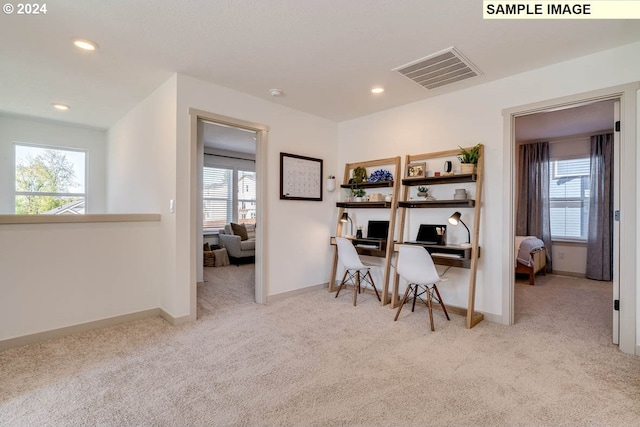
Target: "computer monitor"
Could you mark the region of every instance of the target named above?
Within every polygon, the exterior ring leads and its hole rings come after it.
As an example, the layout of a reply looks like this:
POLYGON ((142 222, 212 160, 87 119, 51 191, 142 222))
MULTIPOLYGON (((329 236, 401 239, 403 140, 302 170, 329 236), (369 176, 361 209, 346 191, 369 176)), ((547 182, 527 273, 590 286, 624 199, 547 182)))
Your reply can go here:
POLYGON ((446 225, 421 224, 419 228, 418 234, 416 240, 419 243, 439 245, 446 245, 446 225))
POLYGON ((389 221, 379 221, 376 220, 368 222, 367 234, 367 238, 376 239, 387 239, 389 230, 389 221))

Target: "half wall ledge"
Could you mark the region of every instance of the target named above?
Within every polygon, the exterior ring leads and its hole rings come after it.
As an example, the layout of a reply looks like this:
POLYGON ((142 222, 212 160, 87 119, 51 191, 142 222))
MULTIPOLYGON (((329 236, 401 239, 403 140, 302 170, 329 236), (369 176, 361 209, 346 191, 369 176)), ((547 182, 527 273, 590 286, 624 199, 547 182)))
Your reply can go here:
POLYGON ((11 224, 45 224, 68 223, 94 223, 117 222, 152 222, 161 220, 161 214, 153 213, 121 213, 117 214, 93 214, 71 215, 18 215, 4 214, 0 215, 0 225, 11 224))

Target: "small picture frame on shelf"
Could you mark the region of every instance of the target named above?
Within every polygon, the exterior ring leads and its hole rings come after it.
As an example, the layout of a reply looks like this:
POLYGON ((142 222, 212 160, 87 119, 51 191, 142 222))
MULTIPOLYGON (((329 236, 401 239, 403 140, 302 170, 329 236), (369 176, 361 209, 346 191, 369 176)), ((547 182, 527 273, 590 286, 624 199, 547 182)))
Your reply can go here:
POLYGON ((424 178, 426 175, 426 162, 422 162, 418 163, 413 163, 407 164, 406 169, 406 178, 424 178))

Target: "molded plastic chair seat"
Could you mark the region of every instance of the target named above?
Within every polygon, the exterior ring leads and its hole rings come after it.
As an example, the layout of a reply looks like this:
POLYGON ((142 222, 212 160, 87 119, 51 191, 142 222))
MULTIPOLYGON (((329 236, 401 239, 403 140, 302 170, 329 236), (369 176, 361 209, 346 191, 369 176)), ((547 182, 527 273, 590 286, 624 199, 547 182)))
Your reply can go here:
POLYGON ((361 292, 361 284, 370 284, 374 290, 379 302, 381 299, 370 272, 371 266, 363 264, 358 254, 356 249, 350 240, 342 237, 335 237, 338 251, 338 258, 345 268, 345 272, 339 287, 334 298, 337 298, 343 286, 350 281, 354 285, 353 298, 353 305, 356 306, 357 300, 357 294, 361 292))
POLYGON ((435 331, 434 326, 432 310, 432 301, 435 299, 441 306, 447 319, 450 320, 448 313, 436 285, 441 280, 435 266, 430 254, 426 249, 420 246, 410 245, 401 245, 399 248, 397 267, 398 274, 409 282, 403 298, 397 311, 394 321, 397 321, 401 311, 409 295, 413 293, 413 299, 412 312, 414 311, 416 299, 418 298, 427 304, 429 314, 431 327, 431 331, 435 331), (426 293, 427 294, 426 301, 419 297, 426 293))

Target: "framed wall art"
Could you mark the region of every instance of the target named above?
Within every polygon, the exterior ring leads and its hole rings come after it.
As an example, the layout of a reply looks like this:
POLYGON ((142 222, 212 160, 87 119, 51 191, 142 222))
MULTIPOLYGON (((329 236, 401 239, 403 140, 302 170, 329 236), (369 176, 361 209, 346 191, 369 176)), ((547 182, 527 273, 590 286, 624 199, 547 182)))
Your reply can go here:
POLYGON ((323 179, 323 160, 315 158, 280 152, 280 199, 285 200, 299 200, 322 201, 323 179))
POLYGON ((413 163, 407 164, 406 169, 406 178, 424 178, 426 175, 426 162, 422 162, 418 163, 413 163))

